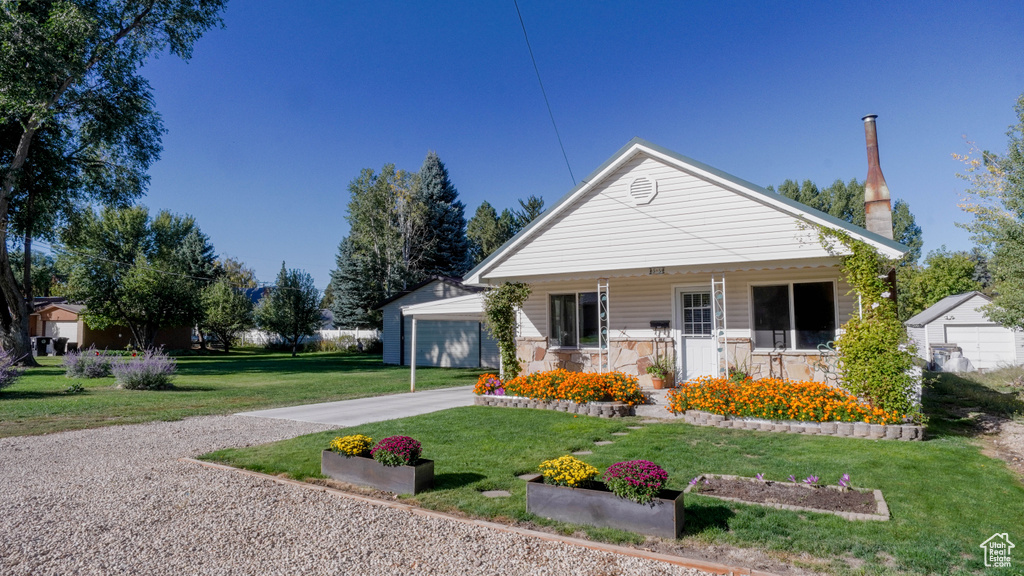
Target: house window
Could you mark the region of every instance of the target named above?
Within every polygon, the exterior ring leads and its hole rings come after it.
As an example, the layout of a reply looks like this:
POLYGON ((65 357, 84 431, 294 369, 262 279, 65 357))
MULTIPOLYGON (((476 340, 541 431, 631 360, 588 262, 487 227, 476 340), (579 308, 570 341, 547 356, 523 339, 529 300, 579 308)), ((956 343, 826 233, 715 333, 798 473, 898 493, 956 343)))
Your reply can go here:
POLYGON ((688 336, 710 336, 712 332, 712 315, 710 293, 706 292, 681 293, 682 301, 683 323, 683 335, 688 336))
POLYGON ((599 326, 598 297, 597 292, 587 292, 574 294, 550 295, 550 341, 552 346, 567 347, 596 347, 599 343, 599 326))
POLYGON ((753 329, 755 349, 781 349, 814 350, 820 345, 834 339, 836 327, 835 294, 834 281, 758 286, 752 286, 753 329))

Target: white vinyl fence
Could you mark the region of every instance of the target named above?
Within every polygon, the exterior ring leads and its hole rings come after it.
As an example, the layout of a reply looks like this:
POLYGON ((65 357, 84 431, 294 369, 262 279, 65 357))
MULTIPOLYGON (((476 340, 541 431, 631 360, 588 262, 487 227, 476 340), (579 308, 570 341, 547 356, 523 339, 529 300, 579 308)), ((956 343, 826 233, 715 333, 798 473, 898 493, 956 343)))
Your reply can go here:
MULTIPOLYGON (((302 338, 299 343, 313 343, 326 340, 335 340, 345 337, 350 337, 357 341, 366 342, 370 340, 380 340, 381 332, 375 329, 356 329, 354 330, 321 330, 311 336, 302 338)), ((265 346, 282 343, 281 338, 276 334, 258 330, 251 330, 242 334, 236 346, 265 346)))

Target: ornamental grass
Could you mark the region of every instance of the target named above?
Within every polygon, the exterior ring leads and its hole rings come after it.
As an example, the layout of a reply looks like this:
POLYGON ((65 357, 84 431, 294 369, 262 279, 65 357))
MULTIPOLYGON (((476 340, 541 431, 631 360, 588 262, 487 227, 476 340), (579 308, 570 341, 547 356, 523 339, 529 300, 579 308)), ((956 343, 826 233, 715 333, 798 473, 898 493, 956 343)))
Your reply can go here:
POLYGON ((677 414, 690 409, 725 415, 760 418, 771 420, 787 420, 813 422, 864 422, 874 424, 889 424, 903 422, 906 415, 895 412, 888 412, 870 404, 845 391, 822 382, 792 381, 777 378, 747 379, 737 382, 727 378, 704 376, 684 382, 677 390, 670 391, 667 397, 669 411, 677 414))
POLYGON ((618 372, 600 373, 586 372, 572 372, 563 369, 539 372, 514 378, 504 383, 494 374, 484 374, 480 376, 474 389, 476 395, 510 395, 546 401, 557 400, 567 400, 579 403, 610 401, 625 403, 632 406, 643 403, 644 397, 640 389, 638 378, 618 372))

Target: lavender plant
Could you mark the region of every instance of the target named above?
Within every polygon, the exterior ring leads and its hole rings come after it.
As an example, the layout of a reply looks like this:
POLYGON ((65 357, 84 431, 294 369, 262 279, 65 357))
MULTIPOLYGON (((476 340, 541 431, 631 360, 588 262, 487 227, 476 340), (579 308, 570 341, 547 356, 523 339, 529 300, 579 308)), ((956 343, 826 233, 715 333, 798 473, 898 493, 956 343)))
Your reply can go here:
POLYGON ((668 479, 667 472, 652 462, 644 460, 635 460, 615 463, 608 468, 604 476, 605 483, 612 492, 618 496, 642 504, 647 504, 653 501, 668 479))
POLYGON ((0 390, 13 384, 18 377, 22 374, 23 370, 14 365, 20 359, 15 357, 13 351, 5 350, 0 349, 0 390))
POLYGON ((176 371, 176 362, 160 349, 151 349, 112 364, 112 370, 119 387, 134 390, 145 390, 164 389, 172 387, 171 380, 176 371))
POLYGON ((63 356, 63 365, 66 371, 66 378, 100 378, 108 376, 112 373, 112 365, 114 358, 105 351, 99 351, 93 345, 86 349, 69 351, 63 356))

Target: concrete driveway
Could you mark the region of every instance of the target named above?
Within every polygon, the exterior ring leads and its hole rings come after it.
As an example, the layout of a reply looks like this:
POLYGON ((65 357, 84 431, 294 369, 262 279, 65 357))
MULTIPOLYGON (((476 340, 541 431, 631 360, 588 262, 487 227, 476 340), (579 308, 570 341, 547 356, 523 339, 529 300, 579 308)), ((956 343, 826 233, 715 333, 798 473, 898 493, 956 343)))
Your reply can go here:
POLYGON ((473 386, 448 388, 324 403, 313 404, 240 413, 239 415, 266 418, 282 419, 303 422, 326 424, 339 427, 344 427, 429 413, 455 407, 472 405, 474 401, 473 386))

